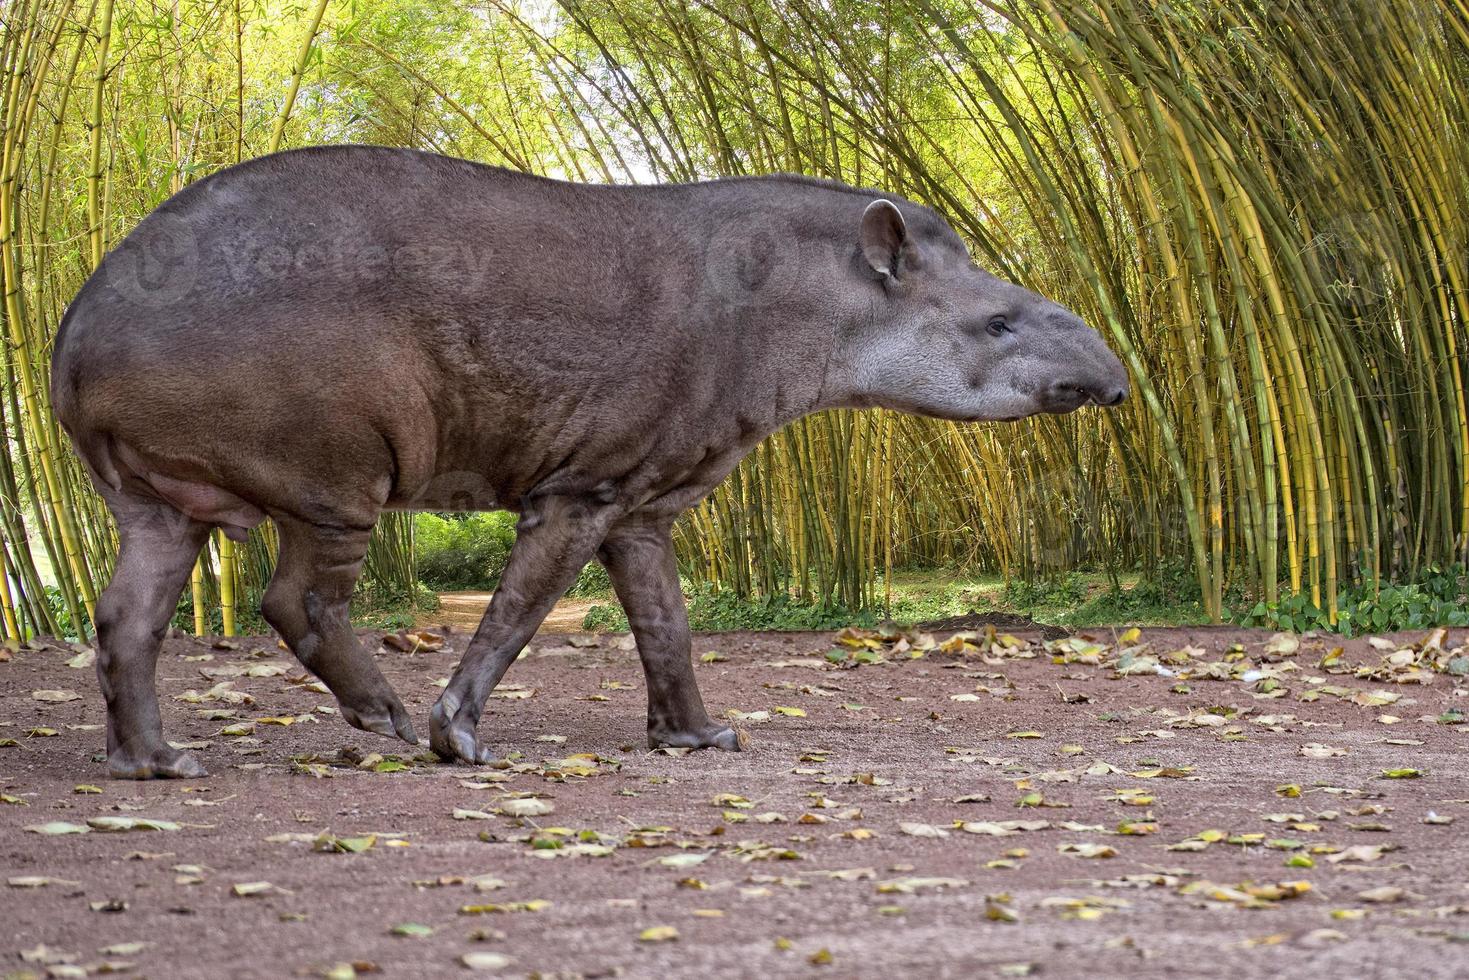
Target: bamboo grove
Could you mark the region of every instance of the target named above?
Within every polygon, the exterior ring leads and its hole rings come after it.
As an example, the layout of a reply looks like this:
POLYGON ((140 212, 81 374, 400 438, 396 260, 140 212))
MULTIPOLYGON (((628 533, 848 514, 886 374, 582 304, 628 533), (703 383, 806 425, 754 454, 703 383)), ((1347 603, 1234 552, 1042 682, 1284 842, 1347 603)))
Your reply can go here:
MULTIPOLYGON (((466 4, 331 0, 10 0, 0 11, 0 251, 5 339, 0 476, 1 600, 6 632, 83 631, 114 552, 111 526, 47 406, 49 344, 67 302, 113 242, 183 184, 239 160, 296 144, 355 141, 414 146, 573 180, 643 182, 793 170, 897 191, 934 206, 956 226, 985 267, 1051 295, 1096 323, 1130 367, 1136 396, 1122 411, 1036 419, 1012 426, 955 426, 884 413, 822 413, 771 437, 679 530, 686 573, 748 594, 790 590, 857 608, 878 602, 893 567, 959 566, 1036 579, 1070 568, 1187 572, 1216 617, 1230 595, 1305 595, 1328 611, 1345 585, 1401 580, 1469 552, 1469 419, 1465 396, 1469 304, 1469 0, 1176 0, 790 0, 766 6, 743 0, 479 0, 466 4)), ((268 527, 235 549, 221 538, 199 562, 191 598, 197 628, 226 628, 269 574, 274 546, 268 527)), ((378 529, 367 577, 388 589, 412 586, 412 522, 398 517, 378 529)))

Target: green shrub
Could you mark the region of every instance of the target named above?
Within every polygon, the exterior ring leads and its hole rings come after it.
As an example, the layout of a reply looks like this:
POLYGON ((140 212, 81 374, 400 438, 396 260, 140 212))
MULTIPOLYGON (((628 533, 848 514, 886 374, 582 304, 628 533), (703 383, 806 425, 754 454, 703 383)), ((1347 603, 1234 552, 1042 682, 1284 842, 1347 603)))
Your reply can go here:
POLYGON ((1086 596, 1086 585, 1078 573, 1072 572, 1058 579, 1035 581, 1013 579, 1006 583, 1003 592, 1003 601, 1005 605, 1026 609, 1042 606, 1071 606, 1081 602, 1086 596))
POLYGON ((60 639, 75 640, 78 636, 75 625, 71 618, 70 611, 59 588, 48 585, 44 588, 47 603, 60 632, 60 639))
MULTIPOLYGON (((237 596, 235 611, 235 635, 258 635, 271 632, 271 628, 260 612, 261 593, 256 590, 245 590, 237 596)), ((192 592, 189 587, 185 587, 169 625, 192 636, 195 626, 192 592)), ((216 602, 207 606, 205 612, 205 629, 207 635, 222 635, 224 631, 222 608, 216 602)))
POLYGON ((691 627, 694 631, 711 632, 738 630, 812 630, 835 629, 850 625, 874 626, 880 617, 877 610, 854 612, 836 604, 824 605, 780 594, 757 599, 740 598, 729 590, 717 591, 705 584, 695 590, 689 599, 688 608, 691 627))
POLYGON ((496 512, 457 514, 423 513, 415 515, 415 534, 419 576, 424 584, 436 591, 494 588, 504 570, 515 539, 516 515, 508 512, 496 512))
MULTIPOLYGON (((720 632, 744 630, 830 630, 852 625, 872 627, 883 617, 878 609, 854 613, 839 605, 824 605, 781 595, 759 598, 742 598, 727 590, 718 592, 706 584, 694 589, 686 602, 691 629, 697 632, 720 632)), ((582 629, 617 632, 626 631, 629 627, 624 611, 619 606, 598 604, 591 607, 583 620, 582 629)))
POLYGON ((586 563, 580 572, 576 581, 565 594, 571 597, 586 598, 605 597, 611 595, 612 587, 609 576, 604 566, 598 560, 586 563))
POLYGON ((1428 567, 1414 581, 1395 585, 1383 585, 1374 593, 1369 585, 1354 586, 1338 592, 1338 622, 1331 625, 1327 612, 1319 608, 1304 594, 1285 595, 1275 603, 1258 602, 1235 615, 1234 621, 1242 625, 1259 626, 1296 632, 1315 630, 1338 632, 1349 636, 1372 632, 1387 632, 1443 626, 1469 626, 1469 583, 1463 566, 1455 565, 1448 568, 1428 567))
POLYGON ((613 604, 607 605, 597 604, 590 607, 583 619, 582 629, 587 631, 606 632, 627 632, 630 628, 626 615, 620 605, 613 604))
POLYGON ((1189 625, 1208 622, 1196 593, 1192 599, 1181 598, 1166 587, 1150 582, 1140 582, 1130 589, 1110 588, 1055 618, 1058 623, 1071 627, 1126 625, 1142 623, 1150 625, 1189 625))
POLYGON ((438 595, 420 581, 409 594, 399 590, 389 590, 360 580, 352 598, 350 615, 354 626, 386 630, 397 630, 411 627, 421 614, 436 610, 439 605, 438 595))

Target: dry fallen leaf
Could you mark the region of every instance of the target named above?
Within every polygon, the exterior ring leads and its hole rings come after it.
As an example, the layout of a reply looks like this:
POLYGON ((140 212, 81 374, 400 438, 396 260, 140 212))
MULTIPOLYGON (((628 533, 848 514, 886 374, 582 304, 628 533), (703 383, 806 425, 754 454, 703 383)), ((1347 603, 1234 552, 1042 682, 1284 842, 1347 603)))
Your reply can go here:
POLYGON ((875 887, 878 894, 914 894, 922 890, 966 887, 970 882, 964 879, 943 877, 908 877, 881 882, 875 887))
POLYGON ((472 970, 483 971, 501 970, 509 967, 514 962, 513 958, 505 954, 491 951, 474 951, 463 954, 460 958, 462 965, 472 970))
POLYGON ((681 869, 689 868, 702 863, 709 857, 708 853, 683 852, 678 854, 671 855, 660 858, 658 863, 663 866, 681 869))
POLYGON ((1346 749, 1317 743, 1308 743, 1300 748, 1299 754, 1308 758, 1321 759, 1339 757, 1346 755, 1346 749))
POLYGON ((910 836, 926 838, 941 838, 949 836, 948 831, 933 825, 911 822, 902 822, 899 826, 901 832, 910 836))
POLYGON ((499 804, 500 811, 506 815, 517 817, 534 817, 550 814, 554 809, 554 805, 549 801, 536 798, 517 798, 506 800, 499 804))
POLYGON ((409 938, 426 938, 432 936, 435 931, 433 927, 417 923, 402 923, 393 926, 389 931, 392 935, 409 938))
POLYGON ((232 894, 238 897, 251 897, 269 894, 278 890, 273 884, 267 881, 256 881, 233 884, 231 890, 232 894))
POLYGON ((140 817, 108 816, 99 816, 87 819, 87 825, 96 830, 106 832, 139 831, 175 831, 180 829, 181 825, 171 821, 140 817))
POLYGON ((1325 860, 1331 863, 1341 863, 1345 862, 1362 863, 1374 862, 1380 859, 1385 852, 1394 849, 1392 845, 1356 845, 1348 847, 1337 853, 1327 855, 1325 860))
POLYGON ((1394 903, 1402 900, 1408 896, 1406 890, 1400 887, 1392 886, 1382 886, 1357 893, 1357 898, 1363 901, 1374 903, 1394 903))
POLYGON ((41 876, 15 876, 7 878, 7 885, 11 887, 29 889, 45 887, 51 885, 78 886, 80 882, 41 876))
POLYGON ((62 703, 82 700, 82 696, 75 691, 63 689, 57 690, 36 690, 31 693, 32 700, 51 703, 62 703))
POLYGON ((71 834, 84 834, 90 832, 90 827, 62 821, 53 821, 42 824, 25 826, 26 831, 47 836, 57 836, 71 834))

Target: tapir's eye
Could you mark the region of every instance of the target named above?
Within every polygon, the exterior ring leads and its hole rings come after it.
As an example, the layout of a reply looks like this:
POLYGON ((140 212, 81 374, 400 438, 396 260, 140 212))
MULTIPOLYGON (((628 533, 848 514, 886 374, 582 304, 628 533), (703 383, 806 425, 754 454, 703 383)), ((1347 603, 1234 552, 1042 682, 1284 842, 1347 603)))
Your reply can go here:
POLYGON ((1009 331, 1010 329, 1005 321, 1002 317, 995 317, 988 322, 986 329, 991 336, 998 337, 1009 331))

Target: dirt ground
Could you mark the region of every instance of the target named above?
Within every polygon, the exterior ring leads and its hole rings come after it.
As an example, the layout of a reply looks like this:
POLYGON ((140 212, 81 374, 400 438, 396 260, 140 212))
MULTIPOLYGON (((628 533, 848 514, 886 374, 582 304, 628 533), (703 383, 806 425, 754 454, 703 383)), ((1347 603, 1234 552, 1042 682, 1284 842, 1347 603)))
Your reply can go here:
MULTIPOLYGON (((0 668, 0 971, 9 976, 81 976, 113 969, 147 977, 454 976, 471 974, 608 977, 930 976, 1453 977, 1469 974, 1469 763, 1465 759, 1465 631, 1384 642, 1274 639, 1262 631, 1158 630, 1063 640, 1046 651, 1037 635, 985 635, 910 657, 928 641, 854 637, 828 660, 833 633, 696 636, 697 672, 712 712, 732 711, 751 739, 746 753, 651 754, 642 745, 643 685, 635 653, 624 639, 541 635, 492 701, 482 726, 506 752, 507 769, 451 767, 347 727, 273 640, 168 640, 159 670, 167 730, 212 770, 202 782, 110 782, 101 764, 103 709, 87 654, 60 644, 17 651, 0 668)), ((438 652, 383 650, 378 659, 421 726, 466 637, 455 633, 438 652)))
MULTIPOLYGON (((431 628, 447 623, 452 629, 471 635, 485 614, 492 593, 485 591, 459 591, 438 593, 438 608, 419 617, 419 626, 431 628)), ((598 600, 563 598, 557 602, 542 624, 541 632, 562 633, 580 631, 586 614, 598 600)), ((607 604, 612 601, 604 598, 601 603, 607 604)))

